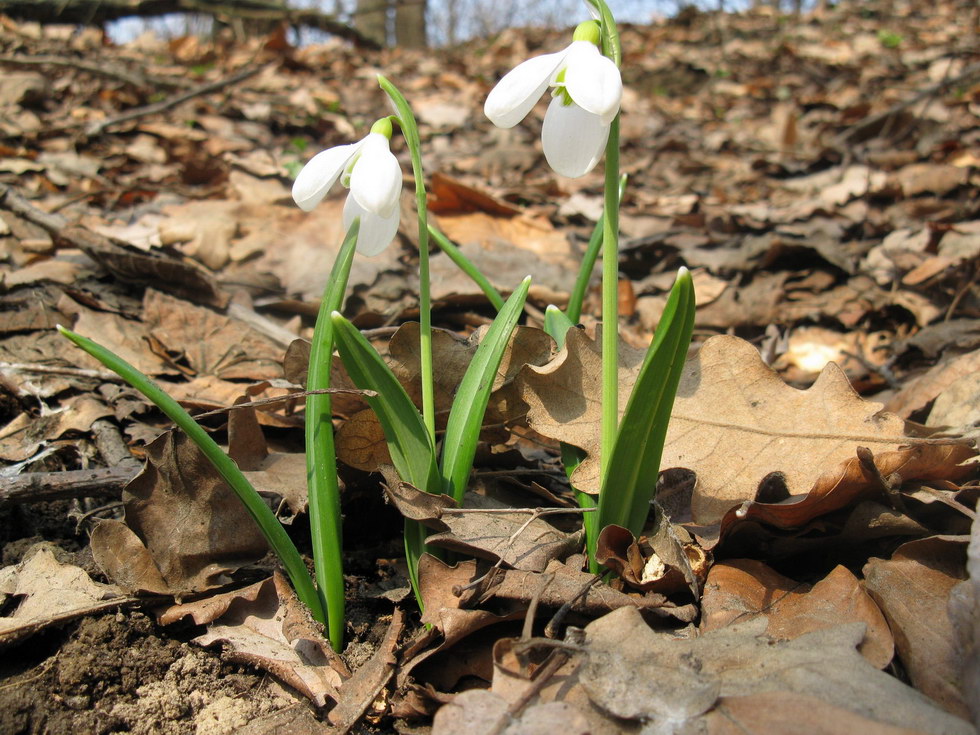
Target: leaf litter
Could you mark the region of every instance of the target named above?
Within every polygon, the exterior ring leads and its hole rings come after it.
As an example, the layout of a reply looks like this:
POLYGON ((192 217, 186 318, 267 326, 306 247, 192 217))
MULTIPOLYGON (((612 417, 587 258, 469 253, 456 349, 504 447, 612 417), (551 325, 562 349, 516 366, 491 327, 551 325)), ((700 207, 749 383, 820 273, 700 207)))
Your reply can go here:
MULTIPOLYGON (((63 56, 67 37, 76 55, 118 61, 180 89, 198 75, 235 84, 165 112, 109 123, 116 113, 147 103, 153 90, 78 67, 60 68, 57 92, 43 73, 8 72, 0 87, 6 145, 1 173, 0 447, 11 472, 43 485, 113 456, 89 427, 107 416, 147 468, 124 490, 122 518, 86 498, 0 508, 0 644, 6 647, 0 694, 3 730, 75 732, 92 724, 137 732, 314 732, 327 719, 337 731, 387 731, 430 723, 437 732, 776 732, 967 732, 980 698, 975 454, 977 341, 976 74, 956 45, 960 8, 940 2, 933 25, 899 8, 864 15, 844 7, 781 21, 767 9, 741 15, 707 14, 622 29, 628 64, 623 160, 631 179, 622 214, 623 340, 637 349, 649 343, 677 264, 695 268, 699 338, 686 367, 664 458, 659 522, 640 537, 609 535, 606 564, 622 577, 612 587, 585 573, 567 486, 556 464, 558 440, 586 449, 575 487, 596 491, 596 290, 589 292, 582 324, 558 355, 534 322, 534 310, 565 299, 600 201, 601 175, 557 181, 545 168, 530 131, 491 132, 477 112, 489 82, 533 49, 558 43, 547 31, 511 31, 434 60, 407 52, 365 52, 339 42, 295 48, 260 38, 221 45, 195 38, 104 46, 98 32, 5 22, 0 33, 12 55, 63 56), (502 290, 533 272, 530 314, 498 374, 468 505, 494 512, 457 515, 390 481, 395 506, 383 505, 377 472, 389 462, 374 418, 356 394, 335 399, 350 565, 350 646, 340 662, 277 581, 221 484, 180 440, 144 403, 50 335, 54 323, 70 323, 141 365, 193 410, 227 409, 238 401, 300 393, 312 316, 338 242, 339 198, 302 217, 288 202, 289 170, 317 148, 353 137, 382 101, 371 80, 356 75, 365 58, 417 90, 436 223, 502 290), (478 560, 422 558, 423 615, 412 608, 397 541, 401 513, 439 526, 441 545, 478 560), (162 595, 182 600, 153 623, 138 610, 158 606, 162 595), (900 31, 899 46, 884 50, 883 26, 900 31), (61 552, 27 549, 41 539, 58 542, 61 552), (47 641, 52 654, 30 652, 28 638, 47 641)), ((204 418, 301 539, 305 501, 301 396, 204 418)), ((410 395, 416 396, 414 233, 406 213, 398 247, 354 263, 346 312, 386 351, 410 395)), ((477 288, 435 253, 439 400, 446 409, 490 312, 477 288)), ((624 347, 623 385, 630 385, 639 353, 624 347)), ((332 385, 351 387, 339 368, 332 385)))

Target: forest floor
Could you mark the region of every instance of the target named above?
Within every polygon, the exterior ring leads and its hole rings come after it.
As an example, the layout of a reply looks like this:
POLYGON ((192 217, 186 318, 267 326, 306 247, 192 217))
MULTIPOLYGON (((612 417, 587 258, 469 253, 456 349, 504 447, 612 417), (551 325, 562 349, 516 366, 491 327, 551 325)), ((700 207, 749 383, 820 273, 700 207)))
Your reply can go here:
MULTIPOLYGON (((577 329, 559 352, 541 330, 545 307, 567 301, 589 235, 602 210, 602 166, 578 180, 557 177, 542 159, 539 136, 546 99, 513 130, 495 130, 481 110, 494 81, 525 58, 565 47, 566 32, 519 29, 450 49, 365 51, 342 41, 294 49, 281 30, 255 39, 144 36, 113 46, 95 29, 0 22, 0 733, 554 733, 973 732, 980 718, 980 536, 975 439, 980 435, 980 31, 970 2, 845 4, 817 15, 684 13, 654 26, 623 26, 622 170, 629 176, 620 216, 621 385, 630 387, 680 265, 692 270, 697 301, 695 331, 665 447, 657 506, 646 536, 612 539, 605 552, 614 580, 597 584, 584 569, 579 515, 532 516, 527 509, 575 506, 558 442, 574 443, 587 453, 571 482, 580 489, 598 489, 597 272, 577 329), (290 181, 314 152, 360 139, 391 107, 375 81, 380 72, 402 89, 419 120, 430 207, 436 225, 506 294, 531 273, 529 302, 495 385, 466 505, 518 509, 512 514, 427 518, 459 561, 422 560, 422 617, 407 581, 400 513, 423 513, 424 498, 383 491, 380 471, 390 460, 377 422, 356 391, 334 399, 343 499, 348 641, 337 656, 290 592, 243 511, 161 413, 55 331, 60 323, 101 342, 156 379, 215 432, 308 555, 302 392, 310 336, 324 284, 343 237, 341 187, 309 214, 292 204, 290 181)), ((354 260, 344 312, 384 353, 411 395, 417 396, 418 239, 408 153, 396 134, 392 147, 406 170, 399 235, 383 254, 354 260)), ((438 410, 443 416, 492 307, 480 290, 436 249, 431 256, 438 410)))

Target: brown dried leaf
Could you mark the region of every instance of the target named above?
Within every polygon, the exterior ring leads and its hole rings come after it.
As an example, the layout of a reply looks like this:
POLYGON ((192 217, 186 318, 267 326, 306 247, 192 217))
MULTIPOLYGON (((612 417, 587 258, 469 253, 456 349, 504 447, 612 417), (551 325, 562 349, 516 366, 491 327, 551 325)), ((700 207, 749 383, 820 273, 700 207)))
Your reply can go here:
POLYGON ((0 429, 0 458, 12 462, 19 462, 35 455, 42 445, 51 440, 57 439, 69 432, 87 432, 97 419, 112 415, 112 411, 102 402, 89 395, 81 395, 65 400, 61 411, 47 413, 47 415, 33 416, 25 412, 17 416, 5 426, 0 429))
POLYGON ((259 583, 257 593, 251 600, 243 597, 231 601, 225 614, 210 624, 206 633, 193 640, 205 648, 219 642, 226 645, 225 656, 230 660, 260 667, 294 688, 322 708, 330 700, 338 701, 338 689, 350 673, 340 657, 334 652, 305 608, 297 599, 286 581, 277 573, 274 578, 259 583))
POLYGON ((890 664, 894 650, 894 642, 884 617, 853 574, 840 565, 816 585, 802 584, 779 574, 763 563, 755 560, 740 559, 717 563, 709 571, 702 601, 702 619, 700 630, 702 634, 756 617, 764 617, 768 619, 767 635, 774 640, 790 640, 810 632, 851 622, 864 622, 868 627, 858 649, 862 655, 879 670, 890 664))
MULTIPOLYGON (((734 504, 754 498, 762 482, 777 472, 791 495, 804 494, 836 465, 854 456, 856 445, 870 447, 875 454, 895 450, 911 441, 905 434, 903 420, 858 397, 837 365, 829 364, 810 388, 803 391, 787 386, 762 360, 753 345, 732 336, 717 336, 705 341, 698 354, 686 364, 676 398, 661 464, 662 468, 688 468, 697 474, 698 482, 692 501, 692 515, 698 523, 717 522, 734 504)), ((598 492, 599 388, 599 346, 572 331, 564 351, 544 369, 529 368, 522 374, 525 385, 523 397, 530 407, 529 420, 533 428, 546 436, 583 447, 589 454, 571 478, 576 487, 589 492, 598 492)), ((621 369, 621 411, 636 376, 621 369)), ((624 366, 631 366, 633 357, 626 355, 624 366)))
MULTIPOLYGON (((172 594, 208 589, 223 583, 226 574, 264 555, 267 548, 265 539, 237 496, 219 477, 211 464, 184 434, 170 431, 163 434, 147 446, 147 465, 123 492, 127 524, 145 545, 172 594)), ((106 557, 120 555, 112 547, 99 551, 106 557)))
POLYGON ((383 640, 369 660, 358 667, 354 674, 341 685, 337 706, 329 712, 330 723, 344 732, 351 729, 376 699, 393 675, 398 660, 396 653, 399 638, 405 626, 404 620, 405 614, 400 608, 395 608, 383 640))
POLYGON ((196 373, 216 376, 225 379, 240 378, 258 380, 282 377, 282 349, 274 342, 242 322, 230 319, 209 309, 197 306, 150 289, 146 292, 143 317, 149 334, 169 353, 184 357, 196 373))
MULTIPOLYGON (((787 642, 769 642, 763 634, 764 620, 749 621, 685 641, 651 631, 635 610, 622 609, 590 624, 586 630, 590 655, 580 678, 595 705, 621 717, 693 719, 713 705, 712 690, 722 697, 741 697, 777 691, 817 698, 825 704, 848 711, 869 721, 935 733, 969 733, 971 726, 935 707, 927 698, 872 666, 855 649, 863 637, 863 624, 856 623, 819 630, 787 642)), ((800 710, 797 722, 807 732, 811 714, 800 710)))
POLYGON ((373 410, 369 408, 358 412, 345 420, 337 430, 335 438, 337 457, 347 465, 366 472, 377 472, 381 467, 392 464, 383 429, 373 410))
POLYGON ((0 570, 0 602, 5 602, 8 597, 21 598, 10 612, 0 618, 0 645, 6 645, 22 639, 52 624, 64 622, 74 617, 104 610, 107 602, 117 603, 124 596, 120 587, 95 582, 80 567, 60 562, 55 558, 53 545, 42 543, 34 546, 19 563, 0 570))
MULTIPOLYGON (((655 528, 650 530, 650 537, 644 536, 637 540, 629 530, 615 525, 609 525, 602 529, 597 542, 596 561, 617 573, 632 588, 645 592, 651 591, 668 595, 686 587, 690 590, 694 600, 698 599, 702 581, 707 571, 708 561, 705 553, 696 543, 683 544, 678 536, 678 531, 660 514, 655 528)), ((680 529, 686 537, 686 532, 680 529)))
POLYGON ((495 581, 490 593, 497 599, 527 604, 533 599, 538 599, 541 605, 557 609, 575 598, 570 610, 593 618, 623 607, 638 609, 659 617, 668 617, 685 622, 691 622, 697 617, 698 611, 695 605, 676 605, 660 594, 652 592, 627 594, 595 581, 596 576, 556 561, 550 564, 544 573, 519 570, 506 570, 499 581, 495 581))
POLYGON ((874 471, 857 457, 850 459, 825 473, 817 479, 812 489, 803 497, 787 503, 767 503, 748 501, 741 506, 726 513, 722 521, 722 537, 736 522, 749 520, 756 521, 780 528, 798 528, 816 517, 848 506, 865 497, 881 495, 883 481, 893 488, 899 488, 905 482, 912 480, 956 480, 969 473, 971 468, 967 461, 976 455, 976 450, 966 443, 935 443, 918 445, 873 455, 874 471))
POLYGON ((565 735, 588 735, 593 732, 586 718, 572 706, 563 702, 553 702, 535 705, 512 712, 506 700, 490 691, 473 689, 461 693, 436 713, 432 727, 432 735, 456 735, 463 732, 469 735, 552 735, 559 732, 565 735))
POLYGON ((894 412, 903 417, 907 417, 926 406, 956 381, 964 376, 974 374, 980 371, 980 350, 975 350, 966 354, 954 356, 944 359, 922 374, 906 382, 899 391, 892 396, 886 404, 886 409, 894 412))
POLYGON ((962 664, 962 652, 956 645, 948 610, 950 592, 966 576, 964 567, 966 538, 933 537, 903 544, 888 560, 873 558, 864 566, 865 587, 884 612, 895 636, 897 651, 915 688, 931 697, 951 713, 969 718, 970 712, 957 685, 962 664))
POLYGON ((158 594, 172 594, 171 588, 163 578, 152 556, 144 543, 125 523, 112 519, 105 519, 97 524, 90 535, 90 544, 95 562, 106 576, 128 592, 135 593, 144 592, 158 594))
MULTIPOLYGON (((427 544, 487 559, 494 562, 501 560, 510 567, 532 571, 543 571, 552 559, 564 558, 578 550, 582 543, 582 534, 568 534, 560 531, 543 519, 515 509, 513 513, 441 513, 444 508, 456 508, 456 504, 447 496, 426 493, 404 482, 392 484, 387 493, 403 515, 437 529, 449 529, 427 537, 427 544)), ((468 511, 487 509, 506 510, 511 506, 483 495, 468 492, 464 498, 464 508, 468 511)))

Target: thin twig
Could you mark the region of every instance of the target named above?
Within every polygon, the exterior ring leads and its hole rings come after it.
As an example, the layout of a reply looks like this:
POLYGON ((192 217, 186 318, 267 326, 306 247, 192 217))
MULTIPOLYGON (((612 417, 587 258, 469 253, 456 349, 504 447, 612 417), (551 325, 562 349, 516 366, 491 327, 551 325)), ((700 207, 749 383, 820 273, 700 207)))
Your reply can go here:
POLYGON ((549 621, 544 630, 545 637, 551 639, 556 638, 557 629, 579 599, 585 596, 592 587, 599 583, 601 578, 598 576, 593 576, 573 597, 565 602, 552 617, 549 621))
POLYGON ((240 70, 236 73, 222 79, 199 86, 161 101, 130 110, 109 119, 94 122, 85 129, 86 136, 93 137, 99 135, 107 128, 117 124, 153 114, 161 113, 179 105, 193 98, 214 92, 252 77, 266 67, 255 66, 240 70))
POLYGON ((183 79, 170 79, 159 77, 148 77, 142 74, 121 69, 117 67, 95 63, 81 59, 46 55, 31 56, 19 55, 0 55, 0 63, 15 66, 51 66, 77 69, 89 73, 118 80, 135 87, 142 88, 150 86, 188 87, 189 83, 183 79))
POLYGON ((113 467, 55 472, 26 473, 10 478, 0 478, 0 507, 17 503, 37 502, 82 497, 103 497, 117 495, 128 482, 139 472, 139 468, 131 465, 113 467))
POLYGON ((969 80, 973 76, 980 74, 980 63, 976 63, 969 66, 955 77, 944 79, 921 90, 910 98, 896 104, 882 112, 865 118, 840 133, 834 141, 836 146, 842 146, 855 136, 888 118, 947 88, 969 80))

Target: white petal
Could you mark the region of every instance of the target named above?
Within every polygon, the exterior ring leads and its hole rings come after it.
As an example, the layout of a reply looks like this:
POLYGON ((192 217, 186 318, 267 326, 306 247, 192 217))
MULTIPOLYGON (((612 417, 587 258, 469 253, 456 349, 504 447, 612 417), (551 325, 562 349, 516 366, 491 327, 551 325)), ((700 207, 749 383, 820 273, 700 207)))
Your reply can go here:
POLYGON ((343 218, 344 228, 348 229, 355 218, 360 217, 360 223, 356 251, 366 256, 373 256, 379 254, 389 246, 397 233, 400 219, 400 207, 395 207, 392 213, 387 217, 383 217, 368 211, 359 205, 353 196, 348 196, 344 207, 343 218))
POLYGON ((292 196, 297 205, 305 211, 310 211, 321 201, 339 177, 350 160, 362 145, 363 140, 356 143, 333 147, 319 153, 308 162, 299 173, 292 187, 292 196))
POLYGON ((521 121, 530 111, 549 85, 554 75, 563 63, 568 49, 559 52, 540 56, 524 61, 503 77, 491 91, 487 98, 484 108, 485 115, 498 127, 509 128, 521 121))
POLYGON ((546 114, 542 130, 542 142, 544 154, 549 164, 557 173, 570 178, 582 176, 593 168, 601 156, 608 137, 609 126, 603 124, 599 116, 586 111, 574 103, 565 107, 560 96, 553 99, 546 114))
POLYGON ((601 54, 595 45, 586 41, 577 41, 570 46, 566 62, 565 82, 567 91, 575 103, 587 111, 600 116, 604 124, 608 125, 619 111, 623 89, 620 71, 614 62, 601 54))
POLYGON ((387 217, 398 207, 402 184, 402 170, 396 158, 390 151, 388 139, 380 133, 372 133, 367 136, 351 174, 350 183, 351 194, 362 208, 376 215, 387 217))

